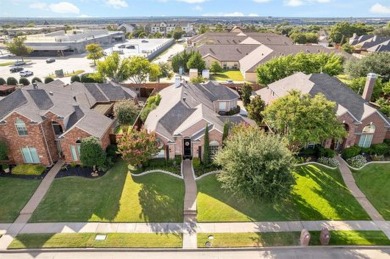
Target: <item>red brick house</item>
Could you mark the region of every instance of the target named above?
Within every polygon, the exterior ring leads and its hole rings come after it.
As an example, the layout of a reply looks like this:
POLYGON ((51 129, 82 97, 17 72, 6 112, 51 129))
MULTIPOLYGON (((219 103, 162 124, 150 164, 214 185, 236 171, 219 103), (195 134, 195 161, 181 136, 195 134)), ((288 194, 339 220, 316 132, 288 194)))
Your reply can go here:
POLYGON ((38 83, 17 90, 0 101, 0 138, 5 140, 9 147, 9 158, 11 162, 16 164, 25 163, 38 163, 49 166, 61 158, 68 162, 74 162, 79 163, 79 150, 81 139, 91 136, 97 137, 101 141, 102 148, 106 148, 110 143, 109 136, 116 121, 108 116, 112 113, 114 101, 135 98, 135 93, 123 87, 110 84, 84 84, 76 82, 66 86, 62 81, 57 80, 47 84, 38 83))
POLYGON ((373 144, 382 143, 386 138, 390 138, 390 119, 384 115, 373 105, 369 102, 372 94, 376 78, 376 74, 368 74, 366 84, 362 96, 358 95, 342 82, 336 78, 325 74, 313 74, 307 75, 300 72, 275 82, 256 92, 264 100, 267 105, 271 103, 278 98, 288 94, 292 90, 298 90, 305 94, 315 95, 320 92, 329 100, 335 102, 337 106, 336 114, 339 121, 343 123, 348 134, 342 141, 333 140, 329 140, 322 144, 326 147, 336 149, 341 149, 355 145, 363 147, 369 147, 373 144))

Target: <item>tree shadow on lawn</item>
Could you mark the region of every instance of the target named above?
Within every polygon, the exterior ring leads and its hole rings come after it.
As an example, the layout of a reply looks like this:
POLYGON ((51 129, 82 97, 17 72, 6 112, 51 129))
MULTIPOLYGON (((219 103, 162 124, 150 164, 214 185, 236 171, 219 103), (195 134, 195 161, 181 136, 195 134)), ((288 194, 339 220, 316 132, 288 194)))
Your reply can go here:
POLYGON ((296 181, 301 183, 295 186, 291 197, 298 208, 301 220, 360 220, 370 219, 366 213, 344 184, 343 180, 339 171, 337 170, 331 170, 310 165, 306 166, 298 167, 294 170, 296 181))
MULTIPOLYGON (((183 180, 174 178, 170 176, 157 173, 153 173, 148 175, 137 177, 132 176, 134 182, 141 185, 141 189, 138 194, 141 210, 139 218, 143 218, 146 222, 155 223, 170 223, 169 229, 177 230, 181 227, 183 220, 184 194, 184 184, 183 180)), ((168 228, 167 224, 153 224, 154 230, 161 231, 168 228)))
MULTIPOLYGON (((237 211, 243 214, 247 217, 247 220, 218 220, 217 218, 213 219, 204 219, 205 222, 222 221, 273 221, 296 220, 298 219, 298 214, 292 201, 288 199, 275 203, 267 201, 252 199, 240 196, 223 189, 220 182, 217 179, 216 175, 210 175, 198 182, 198 193, 203 193, 227 205, 237 211)), ((215 213, 223 214, 223 211, 218 211, 213 204, 207 204, 208 207, 200 208, 200 204, 198 201, 198 213, 204 213, 208 210, 216 210, 215 213)))

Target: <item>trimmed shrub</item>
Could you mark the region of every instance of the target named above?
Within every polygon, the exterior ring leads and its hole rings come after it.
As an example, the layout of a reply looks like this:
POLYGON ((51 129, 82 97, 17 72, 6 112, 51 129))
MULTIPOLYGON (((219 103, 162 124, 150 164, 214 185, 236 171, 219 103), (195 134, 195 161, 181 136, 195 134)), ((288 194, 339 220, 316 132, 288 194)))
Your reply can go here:
POLYGON ((302 148, 299 152, 299 156, 312 156, 316 154, 316 150, 313 148, 302 148))
POLYGON ((5 79, 1 78, 0 79, 0 85, 5 85, 6 83, 5 79))
POLYGON ((356 156, 360 154, 361 150, 362 149, 358 146, 353 146, 348 148, 347 148, 342 151, 342 156, 344 159, 348 159, 356 156))
POLYGON ((79 76, 77 75, 73 75, 71 78, 71 83, 76 82, 81 82, 81 80, 79 76))
POLYGON ((371 147, 362 147, 360 153, 361 154, 372 154, 372 150, 371 147))
POLYGON ((25 86, 29 85, 30 83, 30 81, 26 78, 23 77, 19 79, 19 84, 21 84, 25 86))
POLYGON ((121 156, 118 153, 118 149, 117 145, 114 145, 112 144, 108 146, 107 145, 106 152, 107 159, 111 159, 112 162, 116 162, 118 157, 121 156))
POLYGON ((8 156, 8 146, 6 142, 2 140, 0 140, 0 160, 6 160, 8 156))
POLYGON ((240 113, 240 106, 235 106, 237 107, 230 110, 231 111, 226 112, 226 115, 229 116, 234 115, 240 113))
POLYGON ((37 82, 42 83, 42 80, 40 78, 36 77, 34 77, 31 81, 32 83, 37 82))
POLYGON ((365 157, 361 155, 357 155, 357 156, 350 158, 346 160, 349 165, 356 168, 359 168, 363 166, 367 163, 367 161, 365 157))
POLYGON ((45 167, 43 165, 33 164, 20 164, 22 165, 18 165, 12 169, 12 174, 19 175, 40 175, 45 171, 45 167))
POLYGON ((325 148, 321 146, 320 145, 317 149, 317 156, 320 157, 332 158, 336 156, 336 152, 334 150, 327 148, 325 148))
POLYGON ((337 159, 328 157, 320 157, 318 160, 319 163, 332 167, 338 167, 339 165, 339 163, 337 159))
POLYGON ((51 82, 55 80, 54 79, 50 77, 46 77, 44 80, 45 85, 46 84, 51 82))
POLYGON ((388 144, 384 143, 379 143, 381 144, 374 144, 371 146, 372 154, 375 154, 379 156, 384 155, 386 155, 390 153, 390 146, 388 144))
POLYGON ((17 85, 18 82, 17 79, 16 79, 13 77, 8 77, 7 80, 7 85, 17 85))
POLYGON ((103 83, 101 82, 100 81, 95 79, 92 75, 91 73, 85 73, 87 74, 82 74, 80 78, 80 82, 85 83, 103 83))

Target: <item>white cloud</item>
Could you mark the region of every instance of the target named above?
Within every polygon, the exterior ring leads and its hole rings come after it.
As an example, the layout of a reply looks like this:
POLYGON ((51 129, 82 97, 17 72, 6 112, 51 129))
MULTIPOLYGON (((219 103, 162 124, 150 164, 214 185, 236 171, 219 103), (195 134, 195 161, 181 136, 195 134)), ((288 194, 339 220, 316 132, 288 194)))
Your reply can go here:
POLYGON ((195 4, 202 3, 206 2, 208 0, 176 0, 179 2, 183 2, 191 4, 195 4))
POLYGON ((266 3, 272 1, 270 0, 252 0, 256 3, 266 3))
POLYGON ((390 14, 390 6, 385 6, 381 4, 377 3, 375 4, 370 8, 370 12, 372 13, 379 14, 390 14))
POLYGON ((203 10, 202 6, 198 5, 196 5, 193 9, 197 11, 202 11, 203 10))
POLYGON ((116 9, 123 8, 129 7, 128 6, 128 5, 126 1, 122 0, 106 0, 105 3, 116 9))
POLYGON ((250 17, 258 17, 259 15, 255 13, 251 13, 247 15, 250 17))
POLYGON ((286 2, 285 0, 285 5, 294 7, 303 5, 305 3, 301 0, 287 0, 286 2))
POLYGON ((35 9, 39 9, 43 10, 47 9, 47 4, 45 3, 39 2, 35 2, 37 3, 31 3, 29 6, 30 8, 35 9))
POLYGON ((51 4, 47 7, 53 12, 58 13, 70 13, 77 14, 81 11, 80 10, 78 7, 71 3, 67 2, 58 2, 60 3, 51 4))

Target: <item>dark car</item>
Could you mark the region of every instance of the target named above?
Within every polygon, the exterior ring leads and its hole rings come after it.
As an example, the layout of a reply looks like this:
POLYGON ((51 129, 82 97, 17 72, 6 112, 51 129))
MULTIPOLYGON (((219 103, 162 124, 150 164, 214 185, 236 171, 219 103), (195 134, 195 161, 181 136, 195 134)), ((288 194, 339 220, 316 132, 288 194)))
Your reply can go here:
POLYGON ((46 63, 52 63, 56 61, 54 58, 48 58, 47 60, 46 58, 46 63))
POLYGON ((27 64, 23 61, 16 61, 14 64, 14 66, 21 66, 27 64))
POLYGON ((19 72, 23 70, 25 68, 21 67, 11 67, 10 70, 11 73, 19 72))

